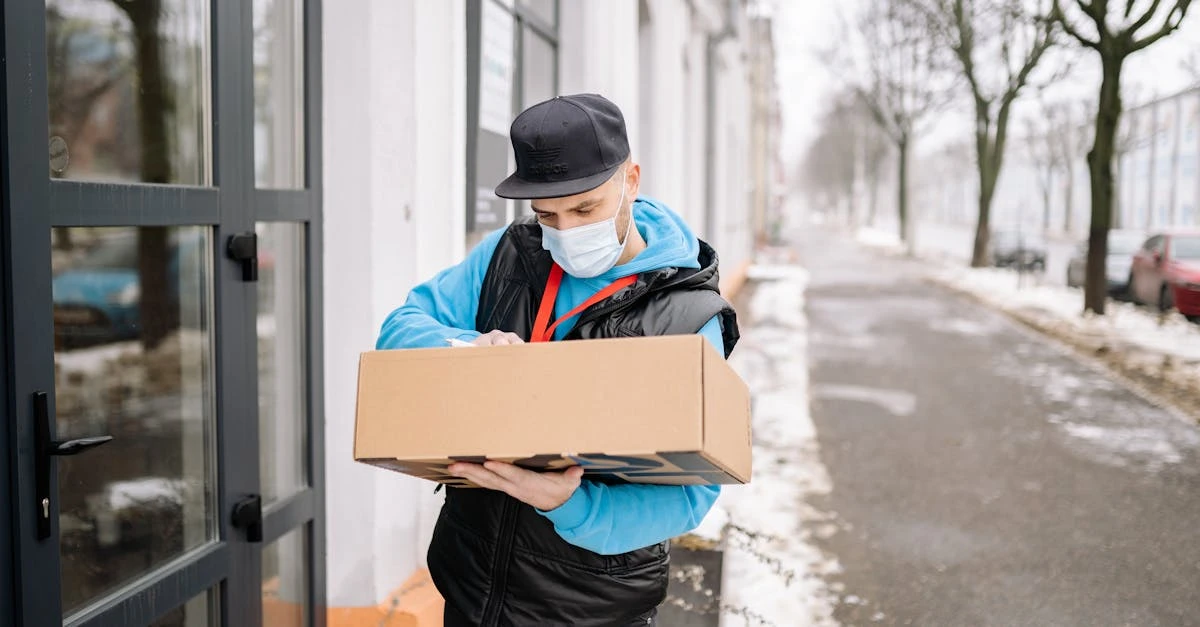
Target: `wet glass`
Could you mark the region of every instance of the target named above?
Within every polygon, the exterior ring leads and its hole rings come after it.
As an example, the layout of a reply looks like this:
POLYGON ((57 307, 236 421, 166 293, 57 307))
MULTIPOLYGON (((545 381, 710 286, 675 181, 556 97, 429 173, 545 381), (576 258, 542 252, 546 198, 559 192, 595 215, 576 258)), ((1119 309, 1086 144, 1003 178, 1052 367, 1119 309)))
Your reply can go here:
POLYGON ((256 186, 260 188, 303 188, 305 175, 304 124, 304 86, 303 7, 300 0, 254 0, 252 8, 253 18, 254 116, 254 158, 256 186))
POLYGON ((554 97, 556 76, 555 65, 556 52, 551 43, 526 26, 523 30, 522 57, 522 99, 523 107, 527 107, 554 97))
POLYGON ((306 382, 307 347, 304 225, 297 223, 259 223, 256 228, 259 239, 258 309, 257 313, 260 467, 262 491, 265 504, 287 497, 307 486, 307 387, 306 382))
POLYGON ((214 590, 209 590, 195 597, 184 605, 169 612, 158 620, 152 623, 150 627, 217 627, 219 614, 216 606, 218 598, 214 590))
POLYGON ((262 554, 262 597, 262 627, 301 627, 307 624, 307 618, 311 611, 308 601, 309 597, 310 561, 308 557, 306 527, 301 527, 286 534, 278 540, 264 548, 262 554))
POLYGON ((209 2, 205 0, 145 0, 116 2, 112 0, 46 0, 46 28, 48 61, 49 167, 52 178, 83 180, 205 185, 211 182, 211 103, 209 2))
POLYGON ((67 615, 215 538, 215 423, 212 353, 211 236, 208 227, 77 227, 53 229, 52 268, 57 437, 63 439, 109 434, 114 440, 82 455, 58 458, 62 605, 67 615))
POLYGON ((557 0, 519 0, 519 6, 535 14, 543 22, 551 26, 556 26, 557 22, 557 0))

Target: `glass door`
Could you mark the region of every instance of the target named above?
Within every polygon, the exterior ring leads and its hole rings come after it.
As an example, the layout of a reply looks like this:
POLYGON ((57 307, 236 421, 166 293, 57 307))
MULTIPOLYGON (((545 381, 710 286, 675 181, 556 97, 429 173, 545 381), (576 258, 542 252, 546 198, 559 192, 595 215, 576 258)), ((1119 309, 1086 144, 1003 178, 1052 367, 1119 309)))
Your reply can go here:
POLYGON ((7 392, 12 483, 13 596, 0 603, 17 625, 303 625, 320 623, 322 510, 320 433, 317 322, 319 215, 317 128, 306 113, 318 109, 318 3, 295 0, 48 0, 4 4, 5 86, 4 229, 8 340, 7 392))

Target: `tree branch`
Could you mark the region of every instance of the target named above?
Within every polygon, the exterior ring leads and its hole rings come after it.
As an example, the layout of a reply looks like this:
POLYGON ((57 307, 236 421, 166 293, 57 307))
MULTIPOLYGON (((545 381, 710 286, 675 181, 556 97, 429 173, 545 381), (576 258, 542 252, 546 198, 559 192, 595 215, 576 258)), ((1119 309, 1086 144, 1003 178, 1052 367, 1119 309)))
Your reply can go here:
MULTIPOLYGON (((1161 3, 1161 0, 1153 0, 1151 5, 1144 14, 1139 17, 1127 30, 1131 37, 1135 35, 1138 31, 1151 21, 1156 13, 1161 3)), ((1125 19, 1129 18, 1132 6, 1133 0, 1127 0, 1125 15, 1125 19)))
MULTIPOLYGON (((1069 22, 1060 4, 1060 0, 1053 0, 1053 5, 1049 19, 1055 21, 1061 25, 1066 33, 1075 39, 1083 46, 1099 51, 1100 49, 1100 40, 1094 41, 1087 38, 1069 22)), ((1097 28, 1102 32, 1104 28, 1103 23, 1098 23, 1097 28)), ((1084 12, 1090 16, 1090 6, 1084 12)), ((1082 8, 1083 4, 1083 0, 1077 0, 1082 8)))
POLYGON ((1157 32, 1140 40, 1132 39, 1134 32, 1130 31, 1131 42, 1128 49, 1130 54, 1146 48, 1169 35, 1180 27, 1192 0, 1177 0, 1170 10, 1162 26, 1157 32))

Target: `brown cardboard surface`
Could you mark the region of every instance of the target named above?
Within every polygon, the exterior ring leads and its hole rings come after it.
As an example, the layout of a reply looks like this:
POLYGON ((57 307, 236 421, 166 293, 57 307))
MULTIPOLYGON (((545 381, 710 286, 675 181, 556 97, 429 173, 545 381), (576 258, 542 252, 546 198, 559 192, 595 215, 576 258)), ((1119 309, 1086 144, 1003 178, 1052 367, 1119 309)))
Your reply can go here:
POLYGON ((446 484, 463 485, 444 470, 451 461, 503 460, 534 469, 558 468, 577 462, 592 480, 674 484, 735 483, 750 479, 749 394, 744 384, 704 338, 698 335, 547 343, 504 346, 366 352, 360 359, 354 459, 446 484))

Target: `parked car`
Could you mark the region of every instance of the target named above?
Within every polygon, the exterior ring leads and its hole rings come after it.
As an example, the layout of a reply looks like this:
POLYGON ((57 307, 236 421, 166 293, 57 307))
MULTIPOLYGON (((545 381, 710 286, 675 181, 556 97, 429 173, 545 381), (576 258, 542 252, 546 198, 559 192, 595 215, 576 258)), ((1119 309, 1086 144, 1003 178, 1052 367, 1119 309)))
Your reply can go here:
MULTIPOLYGON (((1128 292, 1130 271, 1134 254, 1145 240, 1145 234, 1139 231, 1125 230, 1110 230, 1107 241, 1106 274, 1109 293, 1113 295, 1124 295, 1128 292)), ((1086 239, 1078 245, 1067 266, 1067 285, 1071 287, 1081 287, 1085 286, 1088 246, 1086 239)))
POLYGON ((1141 248, 1134 256, 1130 276, 1130 291, 1135 301, 1159 307, 1163 312, 1175 307, 1192 321, 1200 321, 1200 231, 1156 233, 1146 240, 1141 248))
POLYGON ((1044 240, 1039 234, 1014 230, 998 230, 992 233, 990 241, 993 266, 1002 267, 1013 267, 1041 271, 1046 268, 1047 246, 1044 240))
MULTIPOLYGON (((103 238, 80 258, 68 264, 52 281, 56 345, 62 348, 71 348, 132 339, 140 336, 142 327, 140 316, 141 287, 138 272, 138 238, 136 230, 128 230, 103 238)), ((168 309, 164 314, 178 316, 181 292, 189 292, 199 299, 206 287, 194 283, 205 270, 201 255, 203 238, 197 230, 188 230, 184 238, 173 232, 168 242, 167 258, 161 260, 167 273, 168 309)))

